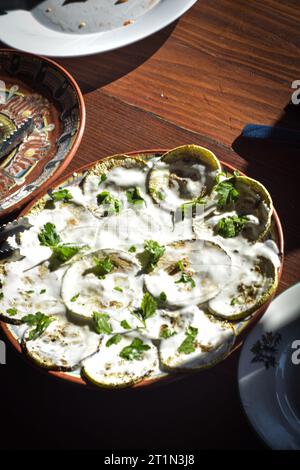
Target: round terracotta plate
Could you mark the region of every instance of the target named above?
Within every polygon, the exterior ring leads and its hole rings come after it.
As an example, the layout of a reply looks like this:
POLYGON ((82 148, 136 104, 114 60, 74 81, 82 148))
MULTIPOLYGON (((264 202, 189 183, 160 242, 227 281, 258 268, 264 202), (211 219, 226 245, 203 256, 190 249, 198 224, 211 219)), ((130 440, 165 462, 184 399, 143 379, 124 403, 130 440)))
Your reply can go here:
MULTIPOLYGON (((271 298, 249 317, 240 321, 231 322, 237 335, 235 343, 227 356, 223 360, 241 345, 244 338, 249 331, 249 327, 254 325, 264 313, 271 300, 271 298)), ((278 281, 280 278, 282 270, 284 243, 282 228, 279 218, 275 210, 272 216, 272 225, 271 229, 272 237, 276 242, 279 249, 281 260, 281 265, 278 274, 278 281)), ((79 184, 84 176, 86 171, 92 168, 98 162, 93 162, 80 168, 77 172, 62 178, 53 185, 53 189, 58 187, 63 187, 69 184, 79 184)), ((37 366, 39 370, 43 370, 50 374, 65 380, 87 386, 95 387, 87 382, 81 376, 79 371, 70 372, 47 371, 37 366)), ((176 374, 167 374, 161 371, 158 375, 153 376, 138 383, 132 387, 141 387, 167 380, 175 380, 183 377, 187 374, 180 373, 176 374)), ((22 354, 22 350, 17 338, 14 325, 0 322, 2 328, 8 339, 18 351, 22 354)), ((166 149, 154 149, 152 150, 144 150, 125 153, 132 156, 141 154, 145 157, 159 156, 167 151, 166 149)), ((26 216, 37 202, 45 196, 45 191, 29 203, 20 216, 26 216)), ((228 164, 221 161, 222 166, 224 170, 233 173, 236 169, 228 164)))
POLYGON ((74 79, 60 66, 51 60, 25 53, 9 50, 0 50, 0 217, 16 209, 28 201, 47 185, 55 180, 66 167, 74 156, 80 143, 85 125, 85 107, 83 97, 79 88, 74 79))

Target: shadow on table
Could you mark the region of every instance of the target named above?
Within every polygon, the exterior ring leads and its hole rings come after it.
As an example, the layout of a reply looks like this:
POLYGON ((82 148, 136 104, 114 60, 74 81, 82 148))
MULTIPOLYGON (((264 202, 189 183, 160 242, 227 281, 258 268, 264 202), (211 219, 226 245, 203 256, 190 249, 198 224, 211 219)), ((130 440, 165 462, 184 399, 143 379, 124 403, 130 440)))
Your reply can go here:
MULTIPOLYGON (((299 211, 299 188, 300 166, 300 149, 286 144, 278 143, 275 144, 270 141, 258 140, 244 137, 241 135, 233 142, 232 147, 235 151, 238 154, 248 162, 247 171, 248 176, 258 179, 269 189, 283 226, 285 239, 285 251, 288 252, 292 251, 300 246, 300 239, 298 231, 292 227, 297 223, 297 214, 299 211)), ((300 106, 294 106, 289 104, 274 125, 291 129, 295 129, 300 131, 300 106)))
POLYGON ((55 60, 68 70, 74 77, 77 81, 83 93, 87 93, 104 86, 116 80, 129 73, 141 65, 151 57, 167 40, 176 26, 177 21, 167 27, 147 38, 125 47, 116 50, 84 57, 70 58, 56 58, 55 60))

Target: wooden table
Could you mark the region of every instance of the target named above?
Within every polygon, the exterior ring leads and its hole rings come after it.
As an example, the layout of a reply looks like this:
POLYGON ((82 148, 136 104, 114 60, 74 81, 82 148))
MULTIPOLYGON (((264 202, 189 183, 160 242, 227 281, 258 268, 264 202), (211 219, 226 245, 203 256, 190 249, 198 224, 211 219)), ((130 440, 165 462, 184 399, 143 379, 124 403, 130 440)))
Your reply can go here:
MULTIPOLYGON (((299 192, 300 160, 297 150, 264 142, 247 141, 238 136, 246 123, 275 124, 300 129, 300 112, 284 110, 291 97, 291 82, 300 78, 300 12, 298 0, 258 0, 200 0, 184 17, 164 30, 145 40, 120 50, 84 58, 59 60, 78 80, 85 97, 87 112, 87 126, 81 146, 70 168, 74 170, 83 164, 117 152, 158 147, 173 147, 186 143, 201 144, 213 150, 217 156, 263 182, 270 190, 284 227, 286 256, 280 291, 298 281, 300 272, 299 192)), ((16 436, 20 447, 90 448, 149 448, 153 449, 258 448, 264 447, 249 425, 240 405, 237 383, 237 351, 226 362, 208 371, 171 384, 150 389, 115 393, 86 390, 57 381, 23 364, 22 359, 9 349, 6 367, 1 367, 1 393, 6 412, 2 418, 2 446, 15 448, 16 436), (16 419, 21 424, 20 430, 15 432, 16 419)))

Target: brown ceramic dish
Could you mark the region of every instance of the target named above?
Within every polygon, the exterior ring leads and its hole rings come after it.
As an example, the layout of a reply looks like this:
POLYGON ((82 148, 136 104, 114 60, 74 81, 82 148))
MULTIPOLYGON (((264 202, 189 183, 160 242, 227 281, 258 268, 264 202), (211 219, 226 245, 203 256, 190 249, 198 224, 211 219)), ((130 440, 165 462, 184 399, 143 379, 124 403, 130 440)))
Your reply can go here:
POLYGON ((74 156, 81 141, 85 125, 85 106, 82 94, 77 84, 70 74, 62 67, 51 60, 41 57, 17 51, 1 49, 0 54, 0 218, 23 205, 57 178, 70 162, 74 156))
MULTIPOLYGON (((261 307, 248 318, 243 320, 234 322, 237 336, 235 343, 229 353, 229 355, 241 345, 245 336, 249 330, 258 320, 266 310, 274 295, 274 293, 261 307)), ((280 254, 281 264, 278 273, 278 283, 282 273, 284 246, 284 241, 281 223, 276 211, 274 210, 272 216, 272 235, 278 246, 280 254)), ((39 369, 56 377, 78 384, 94 387, 90 382, 85 381, 81 376, 70 373, 53 371, 48 371, 39 367, 39 369)), ((80 168, 76 173, 67 175, 56 182, 53 188, 66 185, 79 179, 84 172, 90 169, 98 162, 93 162, 80 168)), ((169 375, 163 373, 159 376, 146 379, 132 386, 135 387, 142 387, 156 383, 160 381, 171 380, 177 379, 187 374, 180 373, 169 375)), ((9 340, 16 350, 23 355, 22 349, 13 332, 10 325, 0 321, 2 329, 9 340)), ((126 153, 126 155, 134 156, 140 154, 144 156, 160 155, 166 152, 166 149, 155 149, 151 150, 144 150, 126 153)), ((44 192, 32 200, 22 212, 21 216, 28 214, 32 208, 46 193, 45 189, 44 192)), ((236 169, 228 164, 221 161, 222 166, 224 170, 233 173, 236 169)))

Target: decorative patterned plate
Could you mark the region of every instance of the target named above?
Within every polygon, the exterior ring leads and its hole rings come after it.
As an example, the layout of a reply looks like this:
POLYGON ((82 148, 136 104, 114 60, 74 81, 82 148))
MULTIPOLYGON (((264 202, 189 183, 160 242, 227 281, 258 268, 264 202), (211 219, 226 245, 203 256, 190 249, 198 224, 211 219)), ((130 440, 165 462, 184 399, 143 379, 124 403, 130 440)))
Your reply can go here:
POLYGON ((300 296, 300 282, 288 289, 276 298, 270 305, 265 314, 250 333, 243 346, 240 357, 238 375, 240 395, 244 409, 252 425, 259 435, 271 448, 279 450, 300 450, 300 306, 299 302, 300 296))
POLYGON ((47 59, 29 54, 8 50, 0 50, 0 217, 20 207, 51 181, 55 179, 66 167, 74 156, 82 138, 85 124, 85 107, 83 98, 79 88, 75 81, 62 67, 47 59))
POLYGON ((119 48, 142 39, 158 31, 174 21, 187 11, 197 0, 54 0, 39 1, 35 0, 14 0, 5 0, 1 2, 0 17, 0 39, 10 46, 36 54, 65 57, 80 56, 97 53, 119 48))
MULTIPOLYGON (((240 345, 242 336, 247 332, 248 327, 258 320, 265 310, 270 300, 270 296, 268 300, 255 311, 242 320, 231 321, 230 326, 234 331, 235 335, 235 339, 234 343, 222 358, 224 359, 234 350, 240 345)), ((55 183, 55 188, 63 188, 67 186, 79 186, 85 175, 91 173, 96 166, 96 173, 98 167, 96 162, 83 167, 67 178, 63 178, 55 183)), ((283 236, 280 221, 275 211, 273 211, 270 231, 272 239, 276 241, 282 260, 283 252, 283 236)), ((153 375, 134 385, 135 387, 148 385, 166 378, 173 380, 184 375, 181 370, 180 374, 169 374, 162 370, 159 370, 153 375)), ((86 380, 81 376, 80 370, 77 369, 71 372, 51 371, 47 372, 63 379, 83 385, 87 384, 86 380)), ((17 334, 18 330, 18 326, 1 322, 2 328, 9 340, 21 354, 22 350, 17 334)), ((43 195, 35 198, 24 210, 21 215, 24 216, 29 214, 33 208, 35 214, 42 210, 44 205, 43 195)), ((161 149, 135 152, 125 154, 134 157, 140 156, 145 161, 154 157, 159 157, 166 151, 161 149)), ((221 162, 223 170, 232 173, 236 170, 229 165, 221 162)), ((278 278, 280 278, 282 267, 282 262, 278 270, 278 278)), ((79 296, 75 296, 70 300, 72 301, 79 296)))

